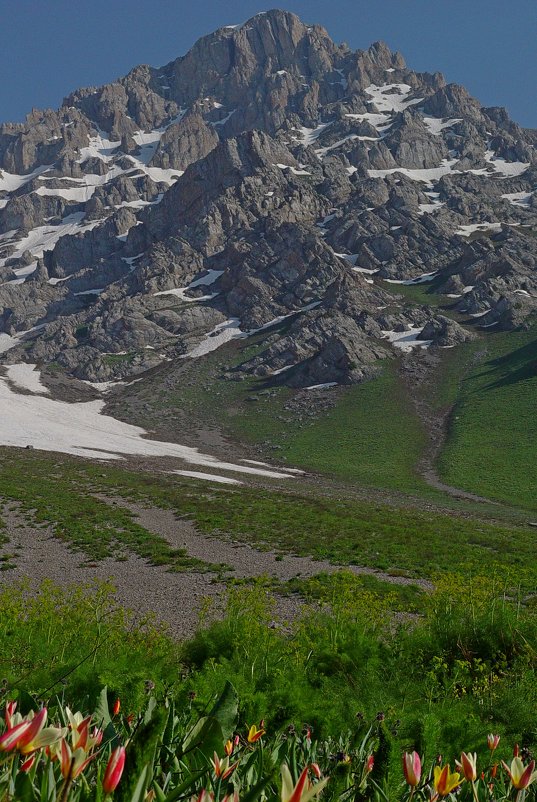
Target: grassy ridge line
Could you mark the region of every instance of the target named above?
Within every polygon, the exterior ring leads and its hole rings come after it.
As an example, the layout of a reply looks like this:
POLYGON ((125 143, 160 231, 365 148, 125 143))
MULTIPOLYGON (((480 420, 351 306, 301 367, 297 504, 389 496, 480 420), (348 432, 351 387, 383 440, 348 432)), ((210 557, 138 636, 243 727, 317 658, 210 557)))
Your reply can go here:
MULTIPOLYGON (((429 577, 439 572, 455 570, 463 574, 504 572, 510 569, 524 582, 534 583, 537 573, 533 558, 537 550, 537 530, 487 522, 426 511, 400 508, 367 502, 312 498, 279 490, 275 491, 244 487, 236 488, 208 487, 205 483, 140 472, 136 473, 114 466, 102 466, 62 456, 61 463, 52 455, 6 449, 7 457, 0 465, 0 492, 3 497, 20 502, 28 510, 35 510, 36 520, 54 523, 58 536, 95 557, 108 556, 118 539, 122 550, 130 550, 154 562, 176 566, 178 561, 190 559, 173 551, 160 539, 138 526, 126 512, 96 499, 92 495, 118 496, 135 501, 175 510, 178 515, 194 521, 202 532, 227 535, 249 544, 326 559, 341 565, 352 563, 384 570, 404 571, 413 576, 429 577)), ((184 562, 184 569, 201 567, 184 562)))

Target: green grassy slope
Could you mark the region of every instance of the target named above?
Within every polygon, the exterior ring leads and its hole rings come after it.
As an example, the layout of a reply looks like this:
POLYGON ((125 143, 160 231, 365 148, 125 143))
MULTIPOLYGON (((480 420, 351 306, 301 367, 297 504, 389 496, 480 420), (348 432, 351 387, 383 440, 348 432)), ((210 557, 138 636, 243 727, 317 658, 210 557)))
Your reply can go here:
POLYGON ((429 577, 444 571, 487 574, 512 572, 530 587, 535 587, 537 572, 533 557, 537 551, 537 529, 506 523, 362 501, 343 501, 303 494, 298 484, 291 491, 244 487, 217 487, 200 482, 100 465, 70 458, 11 449, 0 452, 0 480, 1 498, 21 503, 22 509, 32 513, 38 523, 51 523, 58 537, 93 559, 133 552, 157 564, 168 564, 172 570, 200 570, 203 566, 177 551, 135 523, 128 512, 104 501, 103 497, 117 496, 174 510, 179 516, 195 521, 201 532, 229 535, 235 539, 288 552, 329 559, 340 564, 354 563, 390 571, 405 571, 411 575, 429 577))
POLYGON ((479 346, 473 343, 474 360, 454 382, 458 368, 463 368, 464 354, 454 354, 455 370, 451 367, 452 378, 447 383, 446 392, 455 396, 455 406, 450 422, 448 441, 439 461, 439 469, 444 479, 449 483, 506 503, 537 510, 537 327, 533 326, 529 331, 489 333, 479 346))

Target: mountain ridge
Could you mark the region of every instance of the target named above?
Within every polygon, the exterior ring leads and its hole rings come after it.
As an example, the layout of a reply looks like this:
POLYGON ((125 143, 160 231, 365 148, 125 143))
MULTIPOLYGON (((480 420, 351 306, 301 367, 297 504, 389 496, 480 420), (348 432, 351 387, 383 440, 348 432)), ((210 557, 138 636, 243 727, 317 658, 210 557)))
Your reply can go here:
POLYGON ((321 26, 307 26, 291 13, 275 9, 203 37, 184 55, 159 68, 139 66, 118 82, 71 92, 58 111, 31 112, 25 123, 0 125, 0 329, 17 342, 5 355, 6 361, 56 362, 68 375, 93 382, 126 379, 172 360, 198 358, 229 340, 267 331, 266 349, 237 369, 232 377, 264 376, 293 387, 360 382, 377 374, 381 361, 427 348, 453 347, 487 328, 507 329, 530 324, 537 309, 537 248, 535 242, 536 132, 520 128, 500 107, 482 107, 460 86, 446 83, 441 74, 415 73, 381 41, 360 52, 335 44, 321 26), (445 301, 442 309, 402 299, 398 287, 433 286, 445 301), (291 333, 278 329, 284 320, 291 333))

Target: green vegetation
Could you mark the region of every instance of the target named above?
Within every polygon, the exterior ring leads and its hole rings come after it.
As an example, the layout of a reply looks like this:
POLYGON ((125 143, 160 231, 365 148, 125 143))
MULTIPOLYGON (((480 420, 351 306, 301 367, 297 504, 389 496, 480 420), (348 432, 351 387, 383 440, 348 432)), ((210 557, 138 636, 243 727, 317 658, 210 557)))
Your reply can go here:
MULTIPOLYGON (((174 549, 162 538, 148 531, 134 521, 132 513, 128 510, 92 495, 87 480, 84 485, 84 468, 76 475, 76 462, 68 460, 57 462, 57 458, 49 455, 22 455, 18 458, 10 453, 10 458, 3 461, 0 470, 0 485, 3 498, 20 504, 23 512, 30 515, 37 524, 51 524, 55 535, 76 551, 80 552, 90 559, 101 560, 110 557, 121 560, 130 553, 138 555, 153 565, 167 565, 172 571, 195 570, 221 570, 223 566, 205 563, 187 555, 184 549, 174 549)), ((0 532, 0 546, 9 539, 0 532)))
MULTIPOLYGON (((146 707, 143 698, 152 693, 185 722, 206 715, 224 688, 226 700, 211 709, 227 713, 229 731, 218 735, 220 746, 211 746, 210 757, 233 732, 246 733, 250 725, 263 719, 268 739, 288 727, 309 729, 320 755, 343 751, 356 755, 359 741, 373 737, 368 749, 376 753, 377 772, 384 760, 384 775, 395 799, 400 797, 400 750, 416 748, 428 762, 438 754, 459 755, 462 749, 479 752, 483 761, 487 731, 502 734, 501 756, 507 758, 510 740, 531 751, 537 744, 535 724, 537 610, 508 583, 475 577, 462 585, 458 576, 444 575, 434 592, 423 596, 421 616, 395 615, 391 598, 361 587, 349 574, 323 599, 304 607, 294 622, 282 622, 275 613, 272 595, 260 588, 236 588, 230 592, 223 620, 212 620, 209 608, 195 637, 180 645, 168 640, 149 623, 139 626, 115 608, 107 587, 60 592, 45 584, 38 596, 31 599, 23 588, 0 594, 0 626, 3 645, 0 668, 6 677, 3 693, 18 698, 27 711, 33 703, 26 693, 50 703, 58 693, 77 708, 97 707, 106 722, 111 718, 99 687, 108 683, 110 700, 119 696, 126 721, 115 719, 113 725, 131 740, 143 721, 134 725, 130 715, 146 707), (378 724, 366 735, 370 720, 384 721, 380 732, 378 724), (230 680, 238 694, 238 701, 229 687, 230 680)), ((170 721, 168 713, 158 717, 159 727, 170 721)), ((153 718, 148 712, 144 725, 153 718)), ((327 762, 322 771, 330 774, 327 762)))
POLYGON ((441 570, 457 571, 466 576, 476 571, 492 574, 511 570, 518 573, 522 582, 534 586, 537 570, 533 557, 537 551, 537 530, 507 522, 490 522, 475 518, 369 502, 314 497, 296 492, 244 487, 217 487, 168 476, 129 472, 115 466, 96 465, 82 460, 32 452, 9 450, 10 458, 0 463, 0 484, 4 498, 17 502, 40 523, 50 523, 59 538, 94 559, 133 552, 157 564, 167 564, 176 569, 205 567, 134 522, 130 512, 103 499, 117 497, 174 510, 178 516, 194 521, 201 531, 287 552, 309 555, 344 565, 350 563, 427 577, 441 570))
MULTIPOLYGON (((467 365, 463 374, 459 377, 455 406, 451 417, 448 441, 439 462, 442 475, 449 483, 506 503, 537 510, 537 463, 535 452, 537 433, 536 399, 537 395, 537 326, 527 331, 490 334, 477 346, 472 343, 473 364, 467 365)), ((465 351, 453 358, 460 364, 464 361, 465 351)))

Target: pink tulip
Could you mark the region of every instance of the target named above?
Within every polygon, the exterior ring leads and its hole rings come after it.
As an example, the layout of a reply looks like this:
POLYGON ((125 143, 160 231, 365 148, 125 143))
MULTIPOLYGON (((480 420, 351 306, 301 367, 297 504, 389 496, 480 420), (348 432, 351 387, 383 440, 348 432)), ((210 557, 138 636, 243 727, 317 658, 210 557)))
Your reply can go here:
POLYGON ((406 782, 412 787, 415 787, 419 784, 421 776, 421 762, 419 754, 415 751, 411 753, 404 753, 403 758, 403 770, 406 782))
POLYGON ((106 794, 112 793, 115 790, 119 783, 124 769, 126 753, 125 752, 125 747, 121 746, 113 750, 106 768, 103 780, 103 789, 106 794))

